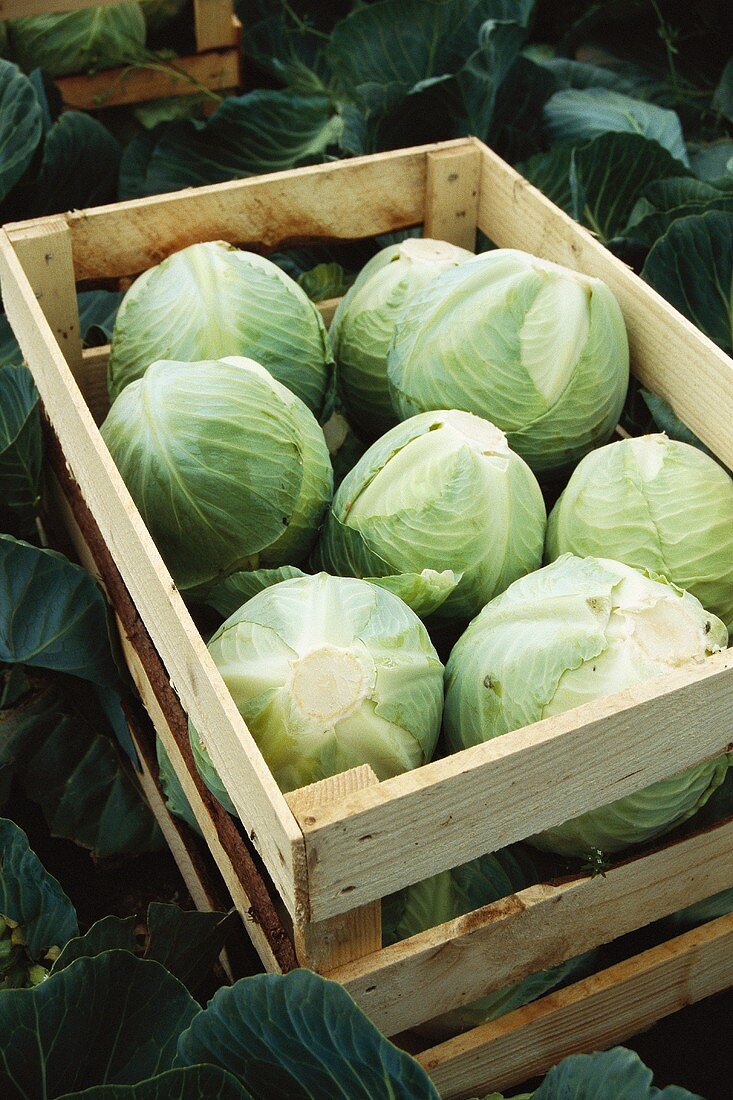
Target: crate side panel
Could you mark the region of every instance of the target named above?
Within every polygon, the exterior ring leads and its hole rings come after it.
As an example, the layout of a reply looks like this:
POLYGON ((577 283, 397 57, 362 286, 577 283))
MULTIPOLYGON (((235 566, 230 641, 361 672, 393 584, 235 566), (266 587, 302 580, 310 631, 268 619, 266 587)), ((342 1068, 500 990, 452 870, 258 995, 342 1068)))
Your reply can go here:
POLYGON ((381 1030, 389 1035, 418 1025, 452 1008, 467 1005, 479 997, 616 938, 725 889, 733 888, 733 821, 610 869, 605 876, 587 877, 553 886, 539 885, 390 947, 376 955, 329 972, 328 976, 341 983, 381 1030))
MULTIPOLYGON (((422 223, 424 211, 427 151, 471 144, 461 140, 296 169, 73 212, 65 215, 72 232, 76 281, 134 275, 164 259, 169 253, 200 241, 222 239, 263 252, 292 244, 327 239, 354 240, 422 223)), ((5 228, 13 241, 38 222, 13 223, 5 228)))
POLYGON ((159 61, 155 69, 122 67, 91 73, 58 78, 56 82, 60 89, 65 107, 79 110, 95 110, 139 103, 155 99, 200 94, 203 87, 215 92, 236 87, 239 77, 239 59, 236 49, 229 47, 179 58, 163 67, 159 61))
POLYGON ((567 1055, 609 1048, 684 1007, 733 985, 733 913, 649 950, 574 985, 416 1056, 432 1078, 443 1100, 462 1100, 488 1091, 505 1089, 546 1071, 567 1055))
POLYGON ((727 750, 733 741, 733 650, 715 654, 691 669, 656 678, 434 762, 368 789, 345 797, 337 807, 324 807, 312 813, 313 823, 305 826, 312 919, 322 919, 514 842, 634 792, 727 750))
POLYGON ((243 722, 146 529, 82 399, 10 242, 0 233, 0 269, 3 298, 9 318, 34 377, 50 419, 58 435, 68 463, 120 571, 123 580, 148 629, 182 703, 210 747, 216 765, 276 885, 289 908, 296 909, 296 869, 302 848, 302 834, 243 722))
POLYGON ((519 248, 601 279, 612 289, 623 311, 629 338, 632 368, 637 378, 671 405, 677 415, 732 469, 733 465, 733 362, 728 356, 589 233, 489 149, 483 146, 483 164, 478 226, 500 247, 519 248))
POLYGON ((193 0, 193 5, 196 47, 199 52, 220 47, 233 45, 236 40, 236 32, 233 28, 232 22, 233 12, 233 0, 193 0))

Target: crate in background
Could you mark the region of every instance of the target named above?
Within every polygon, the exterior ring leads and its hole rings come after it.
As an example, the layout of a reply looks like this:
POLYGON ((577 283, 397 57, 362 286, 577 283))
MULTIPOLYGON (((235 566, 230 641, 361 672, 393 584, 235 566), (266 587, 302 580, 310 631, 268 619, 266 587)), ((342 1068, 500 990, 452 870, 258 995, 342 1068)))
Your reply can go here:
MULTIPOLYGON (((196 52, 187 56, 154 62, 154 67, 123 66, 104 69, 94 73, 56 77, 55 82, 60 90, 66 108, 91 111, 109 107, 138 104, 157 99, 235 90, 242 85, 242 25, 234 13, 233 0, 193 0, 194 26, 196 52)), ((0 21, 19 17, 74 11, 85 8, 112 5, 121 0, 0 0, 0 21)))
MULTIPOLYGON (((733 367, 729 358, 585 231, 479 141, 463 139, 242 180, 6 226, 0 237, 0 275, 6 310, 44 400, 59 500, 80 554, 108 589, 133 677, 199 821, 206 841, 267 969, 280 972, 301 963, 339 980, 384 1032, 397 1035, 480 996, 733 886, 733 821, 664 842, 650 852, 617 862, 606 875, 540 885, 387 948, 381 948, 380 899, 390 892, 607 803, 730 749, 733 744, 733 651, 716 654, 693 669, 641 684, 380 783, 366 765, 285 796, 276 786, 204 645, 97 431, 106 409, 106 349, 81 350, 75 285, 129 278, 190 243, 219 238, 263 253, 304 241, 353 240, 422 224, 426 235, 471 247, 478 227, 500 247, 517 247, 604 279, 618 298, 627 324, 633 371, 646 387, 658 393, 726 464, 733 467, 733 367), (194 768, 187 737, 188 713, 202 736, 243 822, 240 830, 209 794, 194 768)), ((727 916, 458 1037, 417 1051, 445 1098, 508 1087, 573 1052, 611 1045, 688 1003, 733 984, 733 918, 727 916)))

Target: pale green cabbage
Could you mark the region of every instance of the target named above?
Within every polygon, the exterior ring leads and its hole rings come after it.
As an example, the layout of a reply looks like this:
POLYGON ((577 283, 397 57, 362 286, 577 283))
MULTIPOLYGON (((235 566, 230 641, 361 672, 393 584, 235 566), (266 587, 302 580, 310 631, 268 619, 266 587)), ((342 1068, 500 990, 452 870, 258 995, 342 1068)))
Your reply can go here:
POLYGON ((443 241, 409 237, 405 241, 385 247, 367 263, 339 305, 329 331, 338 368, 338 387, 349 421, 360 436, 366 440, 375 439, 397 423, 398 418, 392 407, 387 380, 387 353, 393 338, 397 320, 414 295, 443 271, 454 267, 472 257, 473 253, 443 241))
MULTIPOLYGON (((541 881, 540 871, 523 845, 514 845, 426 879, 384 899, 382 907, 383 942, 386 946, 505 898, 541 881)), ((589 966, 596 952, 590 951, 492 992, 466 1005, 448 1011, 424 1026, 434 1038, 443 1038, 498 1017, 547 993, 571 976, 577 976, 589 966)))
POLYGON ((146 32, 145 20, 139 3, 122 3, 60 14, 30 16, 9 21, 10 40, 14 56, 20 66, 27 71, 39 67, 52 76, 62 76, 138 62, 143 58, 146 32))
POLYGON ((582 556, 605 556, 664 575, 667 579, 696 596, 702 604, 725 622, 729 630, 733 627, 733 479, 711 458, 691 445, 656 434, 618 441, 592 452, 581 461, 549 517, 545 557, 550 561, 567 552, 582 556))
POLYGON ((465 412, 445 411, 423 413, 391 429, 366 452, 339 487, 314 556, 317 565, 335 574, 382 578, 421 615, 434 614, 441 623, 466 622, 515 579, 540 565, 546 518, 541 492, 532 471, 507 445, 505 435, 488 422, 465 412), (424 587, 435 591, 437 579, 441 590, 431 604, 420 605, 424 587))
POLYGON ((270 260, 219 241, 190 245, 142 274, 128 290, 116 316, 109 363, 109 389, 112 400, 133 380, 142 376, 149 364, 159 359, 187 361, 213 360, 232 355, 248 356, 265 366, 275 378, 295 393, 317 415, 322 408, 332 367, 330 343, 318 310, 299 286, 270 260))
MULTIPOLYGON (((684 668, 727 645, 727 628, 691 595, 613 560, 563 555, 556 562, 516 582, 473 621, 452 650, 447 666, 444 732, 451 751, 473 745, 678 668, 684 668)), ((729 761, 724 757, 700 765, 532 837, 531 843, 562 855, 586 857, 592 848, 611 853, 662 834, 696 812, 723 780, 729 761)))
MULTIPOLYGON (((433 754, 440 726, 443 700, 443 668, 423 624, 400 599, 368 582, 319 574, 283 581, 258 593, 223 623, 207 647, 277 782, 285 792, 367 763, 382 780, 424 764, 433 754)), ((234 808, 196 731, 190 726, 191 743, 201 775, 221 803, 233 814, 234 808)))
POLYGON ((551 472, 565 467, 610 438, 623 405, 629 378, 628 344, 621 311, 609 288, 601 281, 519 251, 501 249, 482 254, 438 276, 413 298, 398 324, 388 358, 388 380, 394 406, 402 419, 429 409, 461 408, 486 418, 506 432, 509 444, 537 472, 551 472))
POLYGON ((323 434, 312 414, 296 396, 253 360, 232 357, 214 361, 190 363, 160 361, 151 365, 143 378, 129 384, 115 401, 100 431, 178 587, 184 590, 207 586, 237 569, 273 568, 303 559, 309 553, 332 491, 332 470, 323 434))

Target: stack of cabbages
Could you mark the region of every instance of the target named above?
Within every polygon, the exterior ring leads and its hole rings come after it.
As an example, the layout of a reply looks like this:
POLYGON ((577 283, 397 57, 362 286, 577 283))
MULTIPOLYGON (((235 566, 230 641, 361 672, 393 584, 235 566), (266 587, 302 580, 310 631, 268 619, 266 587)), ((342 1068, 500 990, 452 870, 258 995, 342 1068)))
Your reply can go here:
MULTIPOLYGON (((629 378, 628 344, 620 308, 605 283, 519 251, 499 249, 476 255, 443 242, 410 237, 374 255, 343 299, 327 334, 317 309, 296 283, 268 260, 218 241, 189 246, 142 275, 127 293, 118 314, 109 361, 112 407, 101 432, 179 588, 192 603, 206 603, 225 617, 208 648, 278 784, 288 792, 365 762, 384 780, 429 761, 436 752, 454 752, 669 671, 690 666, 726 646, 733 615, 733 480, 703 451, 660 434, 609 443, 624 402, 629 378), (333 496, 333 472, 322 428, 336 402, 366 447, 333 496), (542 485, 568 483, 547 520, 542 485)), ((540 881, 541 852, 595 861, 661 835, 694 814, 724 780, 729 759, 721 757, 538 834, 527 841, 407 888, 384 903, 385 943, 410 935, 540 881)), ((474 1024, 538 995, 590 962, 585 955, 449 1015, 449 1024, 474 1024)), ((237 813, 194 729, 190 737, 201 775, 225 808, 237 813)), ((185 815, 185 801, 163 759, 172 805, 185 815)))

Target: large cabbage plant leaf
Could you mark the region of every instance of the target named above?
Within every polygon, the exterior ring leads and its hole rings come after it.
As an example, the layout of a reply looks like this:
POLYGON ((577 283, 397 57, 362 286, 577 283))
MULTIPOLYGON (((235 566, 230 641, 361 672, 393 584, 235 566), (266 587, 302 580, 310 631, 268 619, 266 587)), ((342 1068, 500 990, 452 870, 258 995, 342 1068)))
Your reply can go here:
POLYGON ((711 211, 706 213, 677 219, 652 248, 642 270, 642 277, 656 290, 726 352, 733 354, 733 212, 711 211))
POLYGON ((39 411, 39 397, 30 373, 25 366, 19 364, 0 368, 0 513, 4 518, 3 527, 14 529, 19 535, 31 532, 40 504, 42 445, 39 411))
POLYGON ((156 962, 139 960, 127 951, 110 951, 91 959, 82 958, 34 988, 0 992, 0 1034, 13 1037, 0 1048, 0 1074, 3 1080, 3 1100, 36 1100, 40 1097, 55 1097, 102 1083, 130 1085, 172 1068, 178 1037, 199 1012, 199 1007, 183 985, 156 962))
POLYGON ((0 712, 0 802, 7 797, 12 779, 19 783, 27 797, 40 805, 52 834, 70 839, 102 858, 161 849, 163 842, 154 818, 114 739, 98 730, 105 727, 91 690, 87 701, 82 685, 56 678, 45 680, 34 672, 23 693, 0 712))
POLYGON ((42 136, 42 111, 31 82, 14 64, 0 59, 0 203, 22 177, 29 165, 42 136))
POLYGON ((251 1100, 251 1095, 232 1075, 218 1067, 210 1065, 198 1065, 166 1071, 155 1077, 134 1085, 99 1085, 80 1092, 66 1093, 59 1100, 214 1100, 251 1100))
POLYGON ((112 202, 115 198, 122 147, 112 133, 96 119, 82 112, 65 111, 53 124, 46 134, 41 165, 28 195, 22 195, 23 217, 33 217, 112 202))
POLYGON ((281 1096, 294 1100, 320 1100, 324 1097, 347 1100, 390 1100, 397 1095, 416 1100, 438 1100, 438 1093, 423 1069, 411 1057, 384 1038, 340 986, 306 970, 297 970, 285 975, 262 975, 241 979, 231 987, 220 989, 179 1039, 178 1064, 213 1063, 231 1071, 243 1082, 257 1100, 281 1096))
POLYGON ((26 985, 29 967, 34 964, 48 966, 53 954, 78 932, 76 913, 71 902, 56 879, 48 873, 29 846, 26 834, 10 820, 0 819, 0 990, 26 985), (12 938, 8 920, 17 928, 12 938))
POLYGON ((646 188, 633 209, 625 234, 633 239, 651 247, 677 219, 716 210, 733 212, 733 176, 729 180, 721 179, 714 184, 689 177, 662 179, 651 182, 646 188))
POLYGON ((570 1056, 551 1069, 537 1090, 531 1094, 532 1100, 604 1100, 611 1097, 615 1100, 703 1100, 683 1088, 674 1086, 658 1089, 652 1085, 653 1073, 644 1064, 636 1053, 623 1047, 615 1047, 608 1051, 570 1056))

